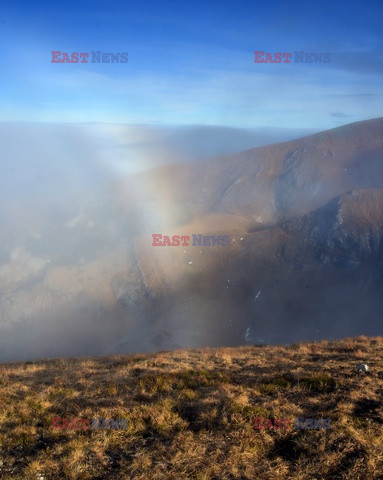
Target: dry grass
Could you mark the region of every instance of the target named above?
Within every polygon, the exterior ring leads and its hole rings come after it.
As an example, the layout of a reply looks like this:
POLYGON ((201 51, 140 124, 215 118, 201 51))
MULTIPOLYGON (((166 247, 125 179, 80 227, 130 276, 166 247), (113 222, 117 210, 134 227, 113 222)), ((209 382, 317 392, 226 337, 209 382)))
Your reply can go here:
POLYGON ((164 352, 153 354, 81 359, 61 359, 0 365, 0 478, 5 479, 133 479, 148 480, 167 479, 225 480, 260 479, 281 480, 344 479, 377 480, 383 477, 383 338, 358 337, 334 342, 325 341, 282 347, 278 346, 207 349, 164 352), (318 430, 253 430, 254 416, 269 418, 330 418, 332 429, 318 430), (58 430, 51 427, 52 417, 73 418, 125 418, 129 421, 127 430, 58 430), (367 362, 372 370, 366 375, 355 374, 355 366, 362 361, 367 362))

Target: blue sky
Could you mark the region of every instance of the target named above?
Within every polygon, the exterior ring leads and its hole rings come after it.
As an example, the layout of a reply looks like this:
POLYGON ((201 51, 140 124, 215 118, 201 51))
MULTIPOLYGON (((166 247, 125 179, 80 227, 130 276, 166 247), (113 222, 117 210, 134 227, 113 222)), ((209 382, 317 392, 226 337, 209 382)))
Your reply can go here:
POLYGON ((221 125, 239 127, 304 127, 324 129, 355 121, 381 116, 383 104, 383 4, 381 0, 352 1, 347 2, 323 1, 318 3, 278 1, 258 2, 254 0, 189 2, 173 1, 114 1, 80 0, 64 2, 46 2, 7 1, 0 11, 0 121, 76 122, 99 122, 172 125, 187 124, 221 125), (129 62, 124 64, 51 64, 51 50, 66 52, 128 52, 129 62), (333 60, 327 64, 254 64, 254 50, 269 52, 330 52, 333 60))

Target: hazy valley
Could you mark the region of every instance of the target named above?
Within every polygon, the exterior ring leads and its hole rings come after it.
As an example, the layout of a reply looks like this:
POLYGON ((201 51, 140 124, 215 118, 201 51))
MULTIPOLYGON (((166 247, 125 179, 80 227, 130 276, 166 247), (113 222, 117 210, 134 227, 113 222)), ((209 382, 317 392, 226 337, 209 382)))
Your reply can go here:
MULTIPOLYGON (((99 147, 86 156, 88 145, 83 132, 72 137, 73 151, 78 153, 65 164, 68 152, 49 148, 25 170, 23 160, 15 161, 7 171, 8 188, 0 212, 3 228, 1 233, 0 300, 0 360, 38 358, 46 356, 121 353, 175 348, 263 343, 280 343, 364 334, 375 335, 381 332, 383 251, 383 118, 357 123, 282 143, 206 158, 196 149, 193 155, 175 163, 165 155, 140 169, 124 171, 123 154, 113 169, 102 159, 94 160, 99 147), (226 247, 152 247, 152 233, 188 235, 196 234, 229 235, 231 244, 226 247)), ((165 141, 163 135, 160 140, 146 140, 145 155, 150 157, 165 141)), ((171 145, 189 145, 180 136, 166 143, 166 152, 171 145)), ((215 133, 204 147, 205 153, 211 153, 216 140, 215 133)), ((199 133, 188 140, 194 145, 199 133)))

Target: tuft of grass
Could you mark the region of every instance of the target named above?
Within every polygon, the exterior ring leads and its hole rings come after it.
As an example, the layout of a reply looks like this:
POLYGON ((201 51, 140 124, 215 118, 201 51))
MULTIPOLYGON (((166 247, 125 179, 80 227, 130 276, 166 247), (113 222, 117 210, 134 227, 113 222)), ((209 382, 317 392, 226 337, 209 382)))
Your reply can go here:
POLYGON ((230 383, 230 378, 228 375, 217 372, 213 372, 206 370, 190 370, 174 373, 151 373, 142 376, 132 382, 132 388, 138 388, 142 393, 152 395, 166 395, 173 391, 186 391, 184 390, 198 391, 203 389, 216 387, 223 383, 230 383))
POLYGON ((318 393, 322 393, 333 392, 336 388, 336 381, 331 376, 324 374, 317 374, 301 378, 299 382, 299 386, 311 391, 318 393))

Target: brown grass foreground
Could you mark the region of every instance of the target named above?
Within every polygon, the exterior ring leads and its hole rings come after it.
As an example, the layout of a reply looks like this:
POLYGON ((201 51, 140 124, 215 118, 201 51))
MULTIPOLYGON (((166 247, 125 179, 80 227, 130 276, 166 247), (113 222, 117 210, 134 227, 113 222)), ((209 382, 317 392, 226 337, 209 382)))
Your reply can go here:
POLYGON ((339 341, 324 341, 287 347, 278 346, 205 349, 83 359, 60 359, 0 365, 0 479, 102 479, 183 480, 294 479, 298 480, 341 479, 376 480, 383 477, 383 338, 360 337, 339 341), (253 430, 254 416, 269 418, 331 418, 331 429, 307 430, 253 430), (70 419, 98 417, 115 419, 126 418, 130 424, 126 430, 56 430, 51 427, 52 416, 70 419), (354 373, 359 362, 367 362, 371 373, 364 375, 354 373))

